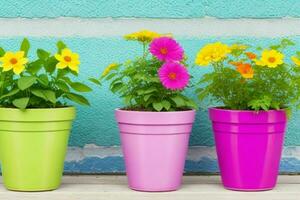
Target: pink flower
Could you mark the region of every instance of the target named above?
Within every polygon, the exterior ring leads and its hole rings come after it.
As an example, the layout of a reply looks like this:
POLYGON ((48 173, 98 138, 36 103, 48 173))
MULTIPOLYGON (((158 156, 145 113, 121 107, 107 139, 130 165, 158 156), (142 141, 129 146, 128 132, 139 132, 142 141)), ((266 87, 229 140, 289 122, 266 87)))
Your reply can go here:
POLYGON ((170 62, 163 64, 162 67, 161 67, 158 72, 159 78, 163 86, 168 89, 173 90, 181 90, 188 85, 190 76, 189 75, 187 70, 185 66, 179 63, 170 62))
POLYGON ((160 38, 155 38, 151 43, 149 49, 149 50, 153 56, 162 61, 181 61, 183 58, 184 52, 182 47, 173 39, 169 37, 158 37, 160 38))

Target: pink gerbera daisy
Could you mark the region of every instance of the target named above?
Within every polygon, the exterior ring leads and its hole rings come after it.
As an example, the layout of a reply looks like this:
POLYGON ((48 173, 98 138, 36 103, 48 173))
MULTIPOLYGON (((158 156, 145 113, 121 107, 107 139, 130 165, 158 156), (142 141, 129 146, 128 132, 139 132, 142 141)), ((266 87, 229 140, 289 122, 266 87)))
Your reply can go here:
POLYGON ((181 61, 183 58, 184 52, 182 47, 173 39, 169 37, 158 37, 160 38, 155 38, 151 43, 149 49, 149 50, 153 56, 162 61, 181 61))
POLYGON ((161 67, 158 72, 159 78, 163 86, 168 89, 173 90, 181 90, 188 85, 190 76, 189 75, 187 70, 185 66, 179 63, 173 63, 170 62, 163 64, 162 67, 161 67))

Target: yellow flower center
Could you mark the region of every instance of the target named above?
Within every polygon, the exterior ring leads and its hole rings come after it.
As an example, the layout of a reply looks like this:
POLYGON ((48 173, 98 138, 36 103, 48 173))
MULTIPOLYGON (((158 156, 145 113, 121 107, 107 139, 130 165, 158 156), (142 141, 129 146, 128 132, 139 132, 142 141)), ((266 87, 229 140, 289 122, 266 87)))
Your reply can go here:
POLYGON ((175 80, 177 76, 176 73, 172 72, 171 73, 170 72, 168 76, 171 80, 175 80))
POLYGON ((168 52, 167 48, 161 48, 160 51, 161 54, 166 55, 168 52))
POLYGON ((64 59, 66 62, 70 62, 72 60, 70 56, 65 56, 64 59))
POLYGON ((277 60, 273 57, 269 57, 268 60, 269 62, 273 63, 277 60))
POLYGON ((10 63, 14 65, 15 64, 19 61, 15 58, 11 58, 13 59, 10 59, 10 63))

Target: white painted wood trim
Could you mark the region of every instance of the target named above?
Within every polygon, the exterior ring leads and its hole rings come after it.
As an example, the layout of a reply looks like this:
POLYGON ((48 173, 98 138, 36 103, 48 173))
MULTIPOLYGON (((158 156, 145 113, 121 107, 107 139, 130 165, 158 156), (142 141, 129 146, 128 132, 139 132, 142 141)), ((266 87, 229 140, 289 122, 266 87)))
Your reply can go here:
POLYGON ((264 37, 276 37, 300 35, 300 18, 264 19, 219 19, 207 17, 206 18, 192 19, 121 19, 104 18, 100 19, 61 18, 51 19, 4 18, 0 18, 0 37, 25 36, 32 36, 39 37, 43 36, 64 37, 74 36, 89 37, 112 37, 119 36, 142 29, 148 29, 163 33, 172 33, 176 36, 198 37, 221 36, 241 36, 264 37))
POLYGON ((0 187, 0 199, 7 200, 203 200, 268 200, 295 200, 300 199, 300 176, 280 176, 277 187, 273 191, 257 192, 236 192, 223 189, 220 183, 220 176, 188 176, 184 177, 183 186, 180 190, 174 192, 156 193, 149 193, 133 191, 127 188, 126 180, 126 176, 65 176, 63 179, 63 184, 59 189, 51 192, 25 193, 8 191, 2 187, 0 187))

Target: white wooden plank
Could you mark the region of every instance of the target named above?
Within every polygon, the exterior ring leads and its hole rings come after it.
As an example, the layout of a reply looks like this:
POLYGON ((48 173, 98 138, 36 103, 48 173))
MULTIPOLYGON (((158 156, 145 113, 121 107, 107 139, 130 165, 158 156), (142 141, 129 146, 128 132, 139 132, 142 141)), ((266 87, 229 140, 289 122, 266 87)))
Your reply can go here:
POLYGON ((251 200, 300 200, 300 176, 280 176, 278 185, 274 190, 262 192, 238 192, 225 190, 219 182, 220 176, 185 176, 183 186, 180 190, 173 192, 153 193, 149 193, 133 191, 127 188, 125 176, 65 176, 61 187, 57 190, 49 192, 39 192, 29 193, 8 191, 2 187, 0 187, 0 200, 35 200, 39 199, 44 200, 111 200, 154 200, 197 200, 201 199, 206 200, 251 200))
POLYGON ((60 17, 62 18, 50 19, 33 19, 17 18, 13 19, 4 18, 0 18, 0 22, 1 26, 0 31, 0 36, 4 37, 21 36, 46 36, 67 37, 71 36, 92 37, 113 37, 122 35, 142 29, 148 29, 163 33, 172 33, 176 36, 203 37, 218 36, 226 37, 227 36, 240 36, 263 37, 273 37, 292 36, 300 34, 300 18, 262 19, 219 19, 210 17, 195 19, 135 19, 126 18, 114 19, 110 18, 94 19, 83 19, 60 17))

